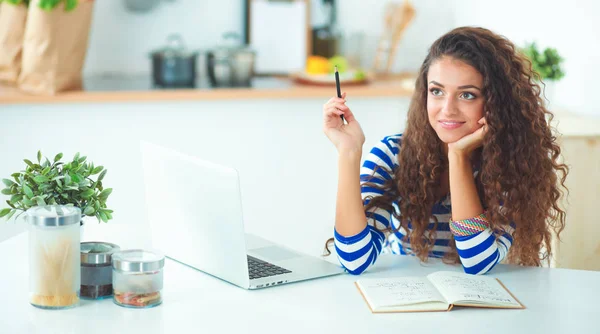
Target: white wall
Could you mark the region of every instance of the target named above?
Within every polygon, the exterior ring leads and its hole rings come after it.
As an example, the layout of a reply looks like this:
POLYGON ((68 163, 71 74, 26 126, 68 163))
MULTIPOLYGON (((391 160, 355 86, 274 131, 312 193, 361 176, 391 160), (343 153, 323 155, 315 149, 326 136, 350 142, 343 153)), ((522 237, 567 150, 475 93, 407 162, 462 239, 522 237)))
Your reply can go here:
MULTIPOLYGON (((177 0, 173 2, 163 2, 149 13, 133 13, 126 10, 122 0, 96 1, 87 59, 84 73, 89 74, 112 72, 139 73, 148 73, 150 69, 149 52, 164 45, 169 33, 180 33, 188 47, 205 50, 215 47, 221 40, 222 34, 227 31, 235 31, 241 34, 243 30, 243 0, 222 0, 216 1, 200 0, 177 0)), ((419 66, 429 44, 438 36, 452 27, 453 19, 451 2, 442 2, 438 3, 415 1, 417 16, 412 26, 408 28, 405 39, 399 46, 395 70, 413 70, 419 66)), ((338 20, 342 31, 351 34, 358 31, 364 34, 364 64, 371 65, 375 52, 377 39, 383 27, 383 13, 385 1, 375 0, 338 0, 338 20)), ((317 5, 322 0, 311 0, 312 5, 311 10, 314 24, 321 24, 323 17, 317 5)))
POLYGON ((151 71, 149 53, 154 50, 165 46, 167 37, 170 33, 179 33, 188 47, 194 49, 204 49, 214 47, 221 39, 223 33, 227 31, 234 31, 241 32, 243 25, 243 0, 229 0, 207 1, 189 0, 161 1, 160 5, 147 13, 134 13, 127 10, 123 0, 95 1, 94 13, 87 57, 84 72, 88 74, 107 73, 147 73, 151 71))
POLYGON ((515 0, 491 1, 463 0, 455 0, 456 10, 455 9, 456 25, 477 25, 486 27, 505 36, 518 45, 522 45, 526 42, 537 41, 540 47, 555 47, 565 59, 564 67, 566 75, 555 87, 556 105, 573 112, 592 114, 600 117, 600 95, 597 90, 597 79, 600 75, 600 68, 598 64, 600 57, 600 24, 597 19, 600 14, 600 2, 593 0, 578 0, 574 1, 546 0, 529 1, 515 0))
MULTIPOLYGON (((114 220, 108 224, 126 224, 140 226, 136 233, 125 239, 133 247, 145 247, 148 229, 144 226, 145 220, 139 141, 143 139, 174 148, 193 155, 237 168, 240 172, 244 212, 247 230, 267 238, 285 241, 288 246, 312 254, 320 254, 324 241, 332 235, 337 179, 337 156, 333 147, 322 132, 321 106, 324 101, 316 99, 285 101, 235 101, 160 103, 95 104, 90 105, 4 106, 0 112, 3 128, 0 146, 3 162, 0 166, 0 179, 24 168, 23 158, 34 159, 38 148, 49 158, 62 151, 68 159, 79 151, 96 164, 105 166, 108 172, 103 184, 114 189, 107 203, 114 212, 114 220)), ((402 131, 405 122, 404 113, 408 105, 408 99, 349 99, 348 103, 361 123, 367 137, 365 151, 384 136, 402 131)), ((17 227, 0 221, 0 242, 25 228, 22 223, 17 227)), ((1 195, 0 207, 6 207, 5 196, 1 195)), ((123 235, 113 235, 110 240, 123 240, 123 235)))

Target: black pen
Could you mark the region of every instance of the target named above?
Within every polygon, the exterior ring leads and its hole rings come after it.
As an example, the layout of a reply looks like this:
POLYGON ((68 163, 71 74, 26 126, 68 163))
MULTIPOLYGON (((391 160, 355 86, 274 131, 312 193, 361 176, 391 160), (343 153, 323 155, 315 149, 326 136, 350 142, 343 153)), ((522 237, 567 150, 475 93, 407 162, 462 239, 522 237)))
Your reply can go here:
MULTIPOLYGON (((341 90, 340 85, 339 75, 338 71, 337 66, 334 66, 335 72, 336 85, 337 93, 338 98, 342 98, 341 90)), ((344 116, 342 115, 340 115, 341 118, 343 123, 344 123, 344 116)))

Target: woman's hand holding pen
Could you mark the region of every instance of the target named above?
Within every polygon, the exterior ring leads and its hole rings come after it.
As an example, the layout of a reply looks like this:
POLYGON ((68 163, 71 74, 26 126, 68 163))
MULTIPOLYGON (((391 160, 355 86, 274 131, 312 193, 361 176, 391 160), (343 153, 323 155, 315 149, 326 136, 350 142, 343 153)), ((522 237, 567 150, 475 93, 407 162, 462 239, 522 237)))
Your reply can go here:
POLYGON ((341 98, 335 97, 331 98, 323 107, 323 131, 339 152, 346 154, 362 154, 362 147, 365 141, 365 137, 359 123, 358 123, 353 114, 346 104, 346 93, 343 93, 341 98), (343 115, 347 123, 345 124, 341 117, 343 115))

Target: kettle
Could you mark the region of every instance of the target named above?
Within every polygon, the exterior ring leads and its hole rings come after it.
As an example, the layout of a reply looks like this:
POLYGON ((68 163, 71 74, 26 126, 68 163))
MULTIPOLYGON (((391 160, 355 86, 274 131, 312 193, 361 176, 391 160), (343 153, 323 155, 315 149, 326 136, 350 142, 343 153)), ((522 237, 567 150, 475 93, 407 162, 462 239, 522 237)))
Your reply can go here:
POLYGON ((239 35, 234 32, 228 32, 223 35, 224 42, 223 45, 219 46, 212 51, 207 52, 207 73, 211 85, 215 87, 247 87, 251 86, 251 80, 254 74, 255 52, 247 47, 239 43, 239 35))

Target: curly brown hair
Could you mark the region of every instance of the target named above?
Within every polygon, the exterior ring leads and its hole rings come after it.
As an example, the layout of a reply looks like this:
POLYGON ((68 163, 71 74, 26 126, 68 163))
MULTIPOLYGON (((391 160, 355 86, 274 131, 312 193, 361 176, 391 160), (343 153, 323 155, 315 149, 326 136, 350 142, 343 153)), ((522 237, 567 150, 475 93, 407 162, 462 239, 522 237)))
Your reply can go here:
MULTIPOLYGON (((552 233, 559 237, 565 223, 565 214, 559 204, 568 170, 567 166, 559 162, 561 150, 549 124, 554 115, 545 108, 540 86, 535 82, 541 78, 532 70, 532 65, 507 38, 498 35, 487 29, 476 27, 461 27, 448 32, 433 43, 419 71, 408 113, 407 125, 402 137, 398 167, 394 171, 392 180, 380 185, 373 183, 367 185, 384 190, 383 195, 372 198, 365 207, 367 215, 377 207, 394 213, 409 235, 412 252, 425 262, 434 247, 436 224, 431 232, 425 234, 432 216, 433 205, 441 199, 439 191, 441 176, 448 166, 442 143, 429 123, 427 111, 427 77, 430 66, 443 57, 450 57, 470 65, 482 74, 485 117, 488 127, 482 147, 474 153, 480 163, 480 170, 475 181, 492 230, 505 227, 514 221, 513 243, 507 258, 510 263, 539 266, 545 260, 550 260, 552 233), (398 200, 400 212, 398 216, 391 204, 398 200), (410 220, 412 229, 407 228, 410 220)), ((455 244, 451 242, 451 251, 444 258, 445 262, 459 263, 455 244)))

